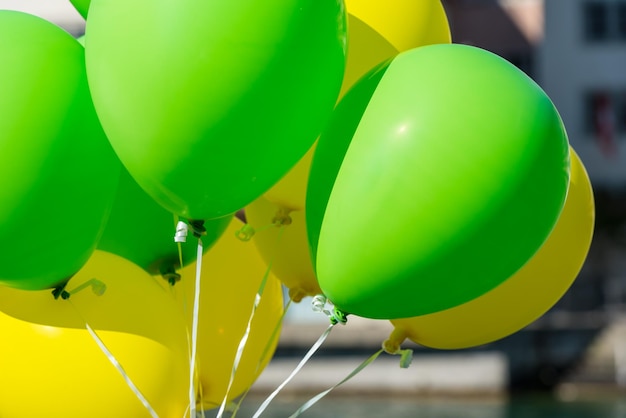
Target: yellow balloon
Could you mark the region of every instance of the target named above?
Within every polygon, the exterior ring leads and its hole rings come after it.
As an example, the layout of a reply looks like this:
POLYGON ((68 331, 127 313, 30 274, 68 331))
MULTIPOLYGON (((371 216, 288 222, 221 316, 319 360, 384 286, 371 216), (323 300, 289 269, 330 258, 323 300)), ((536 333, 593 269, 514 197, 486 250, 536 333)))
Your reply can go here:
POLYGON ((306 185, 313 155, 316 147, 314 144, 305 155, 285 176, 263 195, 268 200, 284 208, 291 210, 303 210, 305 206, 306 194, 306 185))
MULTIPOLYGON (((346 4, 348 15, 348 50, 345 74, 339 98, 343 96, 352 86, 357 81, 371 69, 378 64, 397 55, 398 53, 421 46, 438 43, 451 43, 450 30, 445 12, 439 0, 392 0, 385 2, 378 0, 348 0, 346 4)), ((263 195, 266 199, 289 210, 304 210, 305 206, 306 188, 311 162, 315 147, 313 147, 283 178, 263 195)))
POLYGON ((93 284, 71 295, 69 300, 55 300, 49 291, 25 291, 3 287, 0 292, 0 328, 4 332, 0 349, 0 391, 5 395, 0 397, 0 416, 17 418, 42 416, 62 418, 71 417, 150 417, 148 412, 85 328, 85 320, 93 328, 160 417, 182 417, 186 410, 189 373, 184 320, 172 298, 148 274, 132 263, 112 254, 96 251, 80 272, 68 282, 67 288, 70 292, 85 284, 93 284))
POLYGON ((347 11, 370 26, 399 51, 403 51, 425 45, 440 43, 451 43, 451 36, 447 18, 444 8, 439 0, 391 0, 384 2, 376 0, 346 0, 347 11))
POLYGON ((249 224, 258 230, 252 239, 262 257, 269 266, 271 262, 271 268, 276 277, 289 289, 290 298, 295 302, 299 302, 303 297, 322 294, 313 267, 309 250, 306 230, 305 211, 290 211, 284 212, 281 207, 261 197, 246 207, 246 217, 249 224), (276 215, 287 214, 290 219, 289 224, 281 227, 270 226, 276 215))
MULTIPOLYGON (((348 50, 345 74, 339 97, 341 98, 354 83, 375 65, 398 54, 398 50, 368 25, 352 15, 348 15, 348 22, 349 33, 348 42, 348 50)), ((264 194, 264 198, 289 210, 304 210, 306 197, 306 185, 313 155, 315 151, 315 144, 296 165, 278 182, 264 194)))
POLYGON ((348 14, 348 51, 343 83, 340 92, 340 100, 350 88, 364 75, 375 66, 386 60, 396 56, 400 51, 379 33, 368 24, 353 14, 348 14))
MULTIPOLYGON (((267 268, 253 244, 238 239, 235 234, 245 224, 234 217, 228 228, 213 247, 203 256, 202 266, 197 352, 198 398, 198 409, 210 409, 220 405, 226 393, 238 345, 244 334, 257 292, 267 268)), ((276 278, 269 275, 262 297, 251 326, 251 331, 229 396, 230 400, 240 395, 251 386, 273 355, 278 341, 278 333, 274 334, 284 310, 281 284, 276 278)), ((192 323, 191 311, 194 295, 196 262, 183 269, 181 282, 173 287, 180 305, 186 311, 189 330, 192 323)))
POLYGON ((533 322, 550 309, 566 292, 577 276, 585 260, 591 243, 594 227, 595 212, 592 188, 584 166, 574 151, 570 147, 571 173, 568 195, 562 212, 556 225, 548 239, 531 260, 512 277, 493 290, 469 302, 450 309, 422 316, 391 321, 395 328, 386 344, 390 351, 395 351, 406 337, 423 346, 441 349, 458 349, 482 345, 500 339, 516 332, 533 322))

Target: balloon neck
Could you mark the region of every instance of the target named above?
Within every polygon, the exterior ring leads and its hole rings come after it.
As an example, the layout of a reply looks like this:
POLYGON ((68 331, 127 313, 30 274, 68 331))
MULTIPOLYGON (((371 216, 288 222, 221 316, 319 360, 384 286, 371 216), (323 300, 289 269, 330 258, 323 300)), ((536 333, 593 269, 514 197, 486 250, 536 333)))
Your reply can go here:
POLYGON ((291 225, 292 221, 292 219, 290 215, 291 210, 287 208, 283 207, 282 207, 277 210, 277 211, 272 221, 273 224, 278 227, 291 225))
POLYGON ((301 302, 304 297, 309 296, 309 292, 308 292, 302 288, 290 288, 289 291, 289 297, 293 302, 297 303, 301 302))
POLYGON ((382 347, 385 352, 392 355, 401 355, 400 364, 400 368, 408 368, 412 360, 413 354, 413 350, 409 349, 401 349, 401 344, 406 340, 407 336, 405 331, 395 327, 388 339, 383 342, 382 347))
POLYGON ((170 286, 173 286, 181 280, 181 274, 177 273, 174 267, 175 266, 169 265, 161 273, 162 278, 167 281, 170 286))
POLYGON ((396 354, 399 352, 401 345, 408 337, 407 333, 402 329, 396 326, 391 333, 386 341, 383 342, 383 350, 389 354, 396 354))
POLYGON ((65 280, 61 284, 57 286, 52 290, 52 294, 55 300, 57 300, 60 298, 64 299, 68 299, 70 295, 65 289, 69 281, 69 278, 65 280))
POLYGON ((347 317, 349 314, 335 307, 334 306, 332 313, 332 317, 330 317, 330 321, 332 325, 340 324, 345 325, 347 322, 347 317))
POLYGON ((207 235, 206 227, 204 225, 204 220, 189 220, 189 225, 194 236, 194 237, 199 238, 203 236, 207 235))

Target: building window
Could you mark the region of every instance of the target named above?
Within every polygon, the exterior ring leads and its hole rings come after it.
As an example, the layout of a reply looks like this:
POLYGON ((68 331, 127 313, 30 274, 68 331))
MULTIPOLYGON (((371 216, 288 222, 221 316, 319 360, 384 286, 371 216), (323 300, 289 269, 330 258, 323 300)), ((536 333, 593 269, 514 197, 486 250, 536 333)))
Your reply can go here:
POLYGON ((585 35, 588 40, 595 41, 604 40, 608 38, 609 30, 609 17, 608 4, 600 1, 590 2, 584 3, 584 25, 585 35))
POLYGON ((586 40, 593 42, 611 41, 618 40, 626 41, 626 0, 589 0, 583 3, 583 20, 584 36, 586 40))
POLYGON ((617 11, 616 15, 617 19, 617 23, 618 35, 621 40, 626 40, 626 2, 622 2, 617 4, 617 11))
POLYGON ((585 130, 589 136, 596 141, 604 153, 608 155, 616 153, 617 147, 617 141, 619 136, 626 134, 626 89, 619 91, 597 90, 586 93, 584 98, 585 130))
POLYGON ((616 123, 616 131, 626 135, 626 90, 619 93, 621 94, 616 95, 615 101, 616 123))
POLYGON ((601 128, 608 126, 607 123, 610 123, 611 128, 614 128, 612 123, 613 107, 611 94, 605 91, 594 91, 586 93, 585 97, 585 129, 588 134, 596 134, 603 129, 601 128))

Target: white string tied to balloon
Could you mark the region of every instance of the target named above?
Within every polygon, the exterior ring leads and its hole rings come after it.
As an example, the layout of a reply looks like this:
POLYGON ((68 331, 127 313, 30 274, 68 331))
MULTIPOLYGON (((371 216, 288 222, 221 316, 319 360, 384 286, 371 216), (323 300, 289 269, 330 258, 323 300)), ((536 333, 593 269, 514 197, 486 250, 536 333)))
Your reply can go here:
POLYGON ((190 221, 187 223, 182 220, 177 223, 174 241, 178 244, 186 242, 190 228, 195 238, 198 238, 198 243, 196 261, 196 273, 194 293, 190 350, 190 365, 189 388, 189 409, 191 418, 195 418, 197 414, 196 407, 197 402, 196 395, 196 363, 197 351, 198 329, 201 282, 203 247, 201 236, 206 235, 206 231, 203 221, 190 221))
POLYGON ((61 298, 68 301, 73 308, 84 323, 86 329, 99 348, 111 363, 117 370, 123 378, 127 385, 146 409, 152 418, 160 418, 145 396, 129 376, 121 364, 92 327, 69 297, 87 288, 91 288, 92 292, 97 296, 101 296, 105 293, 107 288, 105 283, 95 278, 86 281, 70 291, 65 290, 64 286, 56 289, 52 292, 55 299, 61 298))
MULTIPOLYGON (((228 398, 230 394, 234 380, 252 329, 252 323, 262 298, 266 284, 271 272, 273 260, 270 260, 256 294, 244 333, 238 345, 228 385, 221 404, 217 413, 216 418, 222 418, 228 403, 228 398)), ((267 228, 276 227, 281 228, 276 239, 276 243, 280 242, 284 231, 284 227, 291 224, 291 219, 288 212, 279 211, 270 224, 258 229, 249 224, 245 224, 241 229, 236 232, 236 237, 243 242, 249 242, 256 233, 267 228)), ((271 341, 272 340, 268 340, 268 348, 271 341)))
POLYGON ((345 325, 347 322, 347 314, 333 306, 331 310, 327 308, 328 301, 326 297, 322 295, 316 295, 312 301, 312 310, 326 315, 329 319, 330 324, 323 333, 308 351, 292 372, 268 397, 260 406, 253 416, 253 418, 258 418, 267 408, 271 402, 279 393, 295 376, 318 350, 326 339, 334 327, 338 324, 345 325))
MULTIPOLYGON (((382 348, 360 364, 343 379, 336 384, 314 396, 302 405, 297 411, 292 414, 289 418, 297 418, 303 413, 328 394, 335 389, 350 380, 378 358, 384 352, 394 355, 400 355, 400 368, 408 368, 412 362, 413 354, 413 350, 409 349, 402 349, 388 340, 382 343, 382 348)), ((340 322, 342 318, 345 319, 345 313, 335 308, 332 311, 326 308, 327 299, 322 294, 314 298, 312 303, 314 311, 321 312, 328 316, 332 325, 336 320, 340 322)))

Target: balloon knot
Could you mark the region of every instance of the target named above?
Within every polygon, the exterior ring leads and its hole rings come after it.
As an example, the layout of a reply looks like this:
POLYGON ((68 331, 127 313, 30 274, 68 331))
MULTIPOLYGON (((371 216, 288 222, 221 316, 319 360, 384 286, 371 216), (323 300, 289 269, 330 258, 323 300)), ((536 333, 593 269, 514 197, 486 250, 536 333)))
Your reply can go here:
POLYGON ((302 301, 302 299, 308 295, 307 291, 301 288, 290 288, 289 291, 289 297, 293 302, 298 303, 302 301))
POLYGON ((64 299, 64 300, 69 298, 70 294, 65 289, 67 282, 65 282, 65 283, 57 287, 52 290, 52 294, 55 300, 57 300, 60 298, 64 299))
POLYGON ((175 271, 171 266, 170 268, 162 273, 162 278, 167 281, 170 286, 173 286, 181 280, 181 275, 175 271))
POLYGON ((292 211, 283 207, 279 208, 274 217, 272 220, 273 224, 278 227, 291 225, 292 221, 292 219, 289 214, 292 211))
POLYGON ((238 239, 245 242, 250 241, 255 234, 256 232, 254 228, 249 224, 244 224, 242 228, 236 231, 235 234, 238 239))
POLYGON ((332 313, 332 317, 330 318, 330 322, 334 325, 339 324, 337 323, 344 325, 347 323, 347 318, 348 314, 345 312, 335 307, 334 306, 332 313))
POLYGON ((332 304, 328 300, 324 295, 315 295, 312 300, 312 310, 315 312, 319 312, 324 314, 328 317, 331 324, 333 325, 340 324, 344 325, 347 323, 347 319, 348 313, 345 312, 333 306, 332 307, 332 311, 325 306, 328 304, 332 304))
POLYGON ((400 368, 408 368, 412 362, 413 356, 413 349, 401 349, 397 341, 393 341, 391 338, 383 342, 382 347, 385 352, 392 355, 400 355, 400 368))
POLYGON ((202 220, 191 220, 190 219, 189 224, 192 230, 194 237, 199 238, 200 238, 207 235, 206 227, 204 225, 204 221, 202 220))

